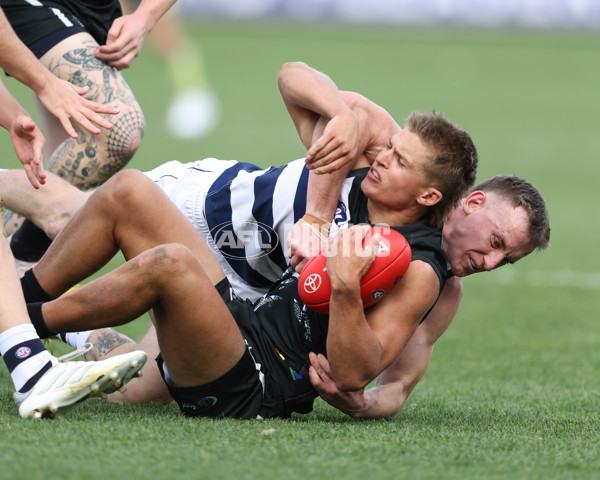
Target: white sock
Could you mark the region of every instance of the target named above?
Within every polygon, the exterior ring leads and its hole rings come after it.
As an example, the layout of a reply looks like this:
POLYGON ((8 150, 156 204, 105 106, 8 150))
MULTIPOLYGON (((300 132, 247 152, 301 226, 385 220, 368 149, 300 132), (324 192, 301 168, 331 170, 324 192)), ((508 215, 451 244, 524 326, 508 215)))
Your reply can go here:
POLYGON ((87 342, 89 337, 93 333, 93 329, 88 331, 63 333, 59 335, 59 338, 68 344, 75 349, 81 348, 87 342))
POLYGON ((0 333, 0 352, 5 362, 17 391, 27 391, 33 387, 37 381, 52 365, 52 356, 43 345, 32 324, 31 323, 18 325, 0 333))

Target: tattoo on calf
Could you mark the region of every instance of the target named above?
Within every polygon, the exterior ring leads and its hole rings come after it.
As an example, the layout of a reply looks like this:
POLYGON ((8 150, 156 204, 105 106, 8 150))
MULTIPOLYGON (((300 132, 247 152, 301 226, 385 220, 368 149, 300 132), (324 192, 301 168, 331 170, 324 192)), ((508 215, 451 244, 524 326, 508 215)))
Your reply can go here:
POLYGON ((113 332, 102 333, 98 338, 95 343, 96 349, 97 347, 99 359, 107 355, 112 351, 118 347, 122 345, 127 343, 131 343, 131 340, 117 332, 113 331, 113 332))

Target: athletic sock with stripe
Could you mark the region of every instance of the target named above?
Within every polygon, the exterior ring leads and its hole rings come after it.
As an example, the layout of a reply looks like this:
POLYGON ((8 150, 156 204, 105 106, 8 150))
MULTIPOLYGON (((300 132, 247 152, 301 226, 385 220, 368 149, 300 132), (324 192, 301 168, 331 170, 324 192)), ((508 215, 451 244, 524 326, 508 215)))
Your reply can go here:
POLYGON ((0 353, 4 360, 12 379, 17 392, 26 392, 30 390, 44 373, 52 367, 52 356, 46 349, 37 335, 32 324, 23 324, 11 328, 1 333, 0 334, 0 353))

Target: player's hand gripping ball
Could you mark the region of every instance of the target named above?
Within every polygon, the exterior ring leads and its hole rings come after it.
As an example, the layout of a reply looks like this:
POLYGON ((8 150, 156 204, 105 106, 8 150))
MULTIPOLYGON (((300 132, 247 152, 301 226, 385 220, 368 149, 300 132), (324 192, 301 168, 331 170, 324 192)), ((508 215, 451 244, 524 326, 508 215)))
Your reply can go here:
MULTIPOLYGON (((364 308, 370 307, 382 299, 396 284, 409 268, 411 260, 411 249, 403 235, 388 227, 371 227, 363 239, 362 246, 367 245, 374 233, 379 234, 380 242, 377 254, 373 263, 361 280, 361 296, 364 308)), ((309 260, 299 276, 298 282, 299 296, 306 306, 319 313, 328 313, 331 289, 330 281, 326 269, 326 255, 321 252, 309 260)))

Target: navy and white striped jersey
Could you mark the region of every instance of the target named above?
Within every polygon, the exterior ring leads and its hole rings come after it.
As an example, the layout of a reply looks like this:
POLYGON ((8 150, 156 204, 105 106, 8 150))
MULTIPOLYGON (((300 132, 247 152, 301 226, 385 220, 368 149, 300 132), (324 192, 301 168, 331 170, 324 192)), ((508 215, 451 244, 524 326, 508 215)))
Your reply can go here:
MULTIPOLYGON (((237 294, 244 298, 255 300, 267 292, 269 288, 282 274, 288 266, 286 239, 293 226, 305 214, 308 173, 303 158, 282 166, 263 169, 255 165, 234 161, 208 158, 185 164, 174 160, 145 173, 160 186, 200 233, 215 254, 237 294)), ((344 182, 334 229, 349 221, 347 213, 348 197, 352 184, 352 177, 344 182)))

